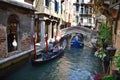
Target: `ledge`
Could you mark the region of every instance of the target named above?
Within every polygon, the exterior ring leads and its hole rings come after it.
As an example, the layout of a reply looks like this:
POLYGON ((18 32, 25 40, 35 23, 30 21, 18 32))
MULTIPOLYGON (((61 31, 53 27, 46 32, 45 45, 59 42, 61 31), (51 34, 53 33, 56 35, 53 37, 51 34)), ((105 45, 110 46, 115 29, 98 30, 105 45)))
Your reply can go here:
POLYGON ((31 10, 35 10, 33 6, 31 6, 33 5, 25 2, 20 2, 13 0, 0 0, 0 3, 3 3, 1 2, 5 3, 17 6, 23 8, 25 8, 31 10))
MULTIPOLYGON (((0 64, 2 64, 12 60, 22 56, 26 54, 28 54, 34 50, 35 49, 32 49, 25 51, 14 55, 3 59, 1 61, 0 59, 0 64)), ((38 52, 43 49, 37 49, 36 52, 38 52)))

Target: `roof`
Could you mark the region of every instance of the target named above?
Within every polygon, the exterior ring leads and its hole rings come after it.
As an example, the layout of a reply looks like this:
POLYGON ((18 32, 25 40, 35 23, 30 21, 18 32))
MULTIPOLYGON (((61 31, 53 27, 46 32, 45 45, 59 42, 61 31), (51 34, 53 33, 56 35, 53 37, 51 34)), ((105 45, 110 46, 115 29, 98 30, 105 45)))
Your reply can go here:
POLYGON ((35 9, 32 4, 27 3, 25 2, 21 2, 14 0, 0 0, 0 4, 1 2, 5 3, 17 6, 23 8, 25 8, 31 10, 35 10, 35 9))

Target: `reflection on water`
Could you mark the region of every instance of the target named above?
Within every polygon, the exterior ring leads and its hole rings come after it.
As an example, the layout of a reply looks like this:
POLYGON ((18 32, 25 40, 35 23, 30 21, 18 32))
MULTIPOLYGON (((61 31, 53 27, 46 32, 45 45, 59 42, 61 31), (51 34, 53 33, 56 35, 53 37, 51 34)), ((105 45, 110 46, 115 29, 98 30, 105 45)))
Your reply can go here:
POLYGON ((92 77, 95 73, 100 71, 100 66, 102 66, 98 63, 100 63, 98 59, 93 55, 93 53, 92 49, 91 49, 87 47, 82 48, 84 49, 77 48, 79 49, 74 48, 70 48, 65 50, 64 55, 63 54, 60 58, 56 59, 53 61, 47 64, 39 66, 40 67, 34 67, 29 63, 28 63, 25 65, 20 69, 16 72, 11 75, 4 80, 93 80, 93 77, 92 77))

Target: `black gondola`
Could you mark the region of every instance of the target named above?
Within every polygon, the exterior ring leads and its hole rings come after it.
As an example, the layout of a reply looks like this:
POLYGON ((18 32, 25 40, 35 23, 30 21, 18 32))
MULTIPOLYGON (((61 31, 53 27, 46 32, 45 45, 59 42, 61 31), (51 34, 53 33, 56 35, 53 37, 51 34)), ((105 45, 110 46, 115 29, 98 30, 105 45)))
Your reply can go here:
MULTIPOLYGON (((63 53, 64 49, 60 49, 57 54, 55 54, 52 52, 53 55, 51 57, 44 60, 42 56, 40 58, 34 59, 32 57, 31 62, 33 66, 41 65, 47 63, 52 60, 58 57, 63 53)), ((43 52, 43 54, 47 54, 48 53, 43 52)), ((42 54, 41 53, 41 55, 42 55, 42 54)))

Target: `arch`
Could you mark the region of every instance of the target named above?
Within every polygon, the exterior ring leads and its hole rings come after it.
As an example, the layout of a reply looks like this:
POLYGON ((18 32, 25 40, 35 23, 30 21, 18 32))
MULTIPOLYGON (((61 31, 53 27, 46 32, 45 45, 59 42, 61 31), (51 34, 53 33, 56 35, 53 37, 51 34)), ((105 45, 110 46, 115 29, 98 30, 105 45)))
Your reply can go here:
POLYGON ((83 36, 90 38, 92 31, 90 29, 83 27, 76 26, 67 28, 61 30, 62 36, 63 36, 74 33, 78 33, 83 34, 83 36))
POLYGON ((18 41, 18 31, 19 19, 17 15, 16 14, 12 14, 8 17, 7 26, 7 46, 8 52, 12 52, 17 50, 18 48, 18 43, 17 45, 18 41))

